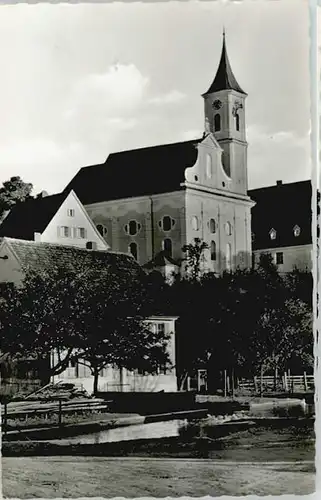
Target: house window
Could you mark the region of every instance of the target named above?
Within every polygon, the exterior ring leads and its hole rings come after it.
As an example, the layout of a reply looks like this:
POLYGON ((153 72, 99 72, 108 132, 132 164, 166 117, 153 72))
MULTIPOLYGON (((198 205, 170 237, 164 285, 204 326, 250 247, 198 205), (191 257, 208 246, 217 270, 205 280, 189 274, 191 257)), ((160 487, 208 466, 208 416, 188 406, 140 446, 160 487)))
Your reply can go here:
POLYGON ((271 240, 275 240, 276 238, 276 234, 277 234, 275 229, 273 228, 272 228, 269 233, 270 237, 271 240))
POLYGON ((131 242, 129 246, 129 252, 135 259, 136 261, 138 257, 138 247, 136 243, 135 242, 131 242))
POLYGON ((226 235, 230 236, 232 233, 232 228, 230 222, 226 222, 225 227, 225 229, 226 235))
POLYGON ((191 222, 192 222, 192 226, 193 230, 198 231, 199 229, 199 220, 197 216, 193 216, 191 222))
POLYGON ((294 225, 293 232, 295 237, 298 237, 300 235, 301 231, 300 227, 297 224, 295 227, 294 225))
POLYGON ((170 256, 171 258, 172 254, 172 240, 169 238, 167 238, 163 240, 163 249, 166 255, 170 256))
POLYGON ((277 252, 276 255, 276 264, 278 265, 283 264, 283 252, 277 252))
POLYGON ((165 324, 163 323, 157 323, 156 326, 156 332, 160 334, 164 334, 165 332, 165 324))
POLYGON ((214 131, 220 131, 221 129, 221 118, 220 114, 215 114, 214 119, 214 131))
POLYGON ((79 227, 78 230, 78 237, 82 239, 85 239, 86 237, 86 229, 82 227, 79 227))
POLYGON ((133 236, 134 236, 140 231, 141 227, 141 225, 135 220, 130 220, 128 224, 125 225, 125 232, 130 235, 133 236))
POLYGON ((209 228, 211 233, 214 234, 216 231, 216 223, 214 219, 212 217, 209 222, 209 228))
POLYGON ((101 236, 105 236, 107 233, 107 229, 104 225, 100 224, 99 223, 96 227, 98 231, 101 235, 101 236))
POLYGON ((236 130, 239 131, 240 129, 240 118, 237 112, 235 115, 235 120, 236 130))
POLYGON ((211 241, 210 250, 211 261, 216 261, 217 256, 216 255, 216 245, 215 241, 211 241))
POLYGON ((175 224, 175 220, 169 216, 164 216, 159 222, 159 227, 162 228, 163 231, 169 231, 173 228, 175 224))
POLYGON ((75 210, 73 209, 68 209, 67 211, 67 215, 70 217, 74 217, 75 213, 75 210))
POLYGON ((212 176, 212 159, 210 154, 207 154, 206 157, 206 175, 209 180, 212 176))
POLYGON ((230 271, 231 269, 231 245, 229 242, 226 246, 226 267, 227 271, 230 271))
POLYGON ((61 236, 66 238, 70 237, 71 233, 71 228, 67 226, 62 226, 61 229, 61 236))

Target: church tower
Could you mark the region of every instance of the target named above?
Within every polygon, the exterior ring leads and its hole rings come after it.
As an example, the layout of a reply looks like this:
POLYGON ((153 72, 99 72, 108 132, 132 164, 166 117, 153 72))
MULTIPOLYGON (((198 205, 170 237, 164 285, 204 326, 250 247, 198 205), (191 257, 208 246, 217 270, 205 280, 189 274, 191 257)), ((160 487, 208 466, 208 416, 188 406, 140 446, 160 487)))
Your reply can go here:
POLYGON ((248 186, 247 175, 247 148, 245 118, 245 100, 247 96, 238 83, 231 68, 227 53, 225 37, 225 32, 223 32, 223 43, 220 61, 216 75, 208 90, 202 96, 204 99, 205 123, 205 134, 212 133, 218 142, 223 151, 222 156, 222 162, 225 173, 230 180, 229 185, 229 189, 234 192, 243 195, 247 195, 248 186))

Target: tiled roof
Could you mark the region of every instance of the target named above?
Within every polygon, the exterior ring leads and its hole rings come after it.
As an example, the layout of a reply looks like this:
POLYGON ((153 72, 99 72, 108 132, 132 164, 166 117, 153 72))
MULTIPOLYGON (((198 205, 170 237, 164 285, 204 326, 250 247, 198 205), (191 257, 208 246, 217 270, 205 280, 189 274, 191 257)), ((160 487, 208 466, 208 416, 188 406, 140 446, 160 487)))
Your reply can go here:
POLYGON ((144 272, 135 260, 131 256, 126 254, 107 251, 97 251, 62 245, 39 242, 19 240, 18 239, 4 238, 17 256, 23 268, 30 267, 36 269, 49 269, 66 265, 77 262, 81 267, 90 266, 95 266, 103 271, 107 271, 109 276, 121 274, 126 277, 138 277, 143 276, 144 272))
POLYGON ((277 185, 248 191, 248 195, 257 203, 252 209, 252 232, 254 236, 252 244, 253 250, 310 244, 312 241, 311 231, 312 215, 312 187, 310 181, 303 181, 293 183, 277 185), (271 239, 269 233, 272 228, 276 231, 276 239, 271 239), (299 236, 294 236, 294 226, 300 227, 300 232, 299 236))
POLYGON ((69 193, 62 193, 51 196, 47 196, 43 198, 30 199, 24 202, 17 203, 11 210, 0 226, 0 237, 7 236, 7 237, 16 238, 27 240, 33 240, 35 231, 36 232, 42 233, 49 223, 69 193))
POLYGON ((205 95, 222 90, 234 90, 243 94, 246 95, 246 94, 239 85, 233 73, 228 57, 226 47, 225 38, 225 34, 223 37, 223 43, 220 62, 216 75, 211 85, 207 91, 204 95, 205 95))
POLYGON ((185 181, 185 169, 194 165, 197 159, 197 150, 196 146, 202 139, 176 143, 114 153, 109 155, 104 164, 84 167, 80 170, 65 189, 65 193, 74 190, 81 202, 85 205, 98 202, 125 198, 170 192, 181 189, 180 184, 185 181))

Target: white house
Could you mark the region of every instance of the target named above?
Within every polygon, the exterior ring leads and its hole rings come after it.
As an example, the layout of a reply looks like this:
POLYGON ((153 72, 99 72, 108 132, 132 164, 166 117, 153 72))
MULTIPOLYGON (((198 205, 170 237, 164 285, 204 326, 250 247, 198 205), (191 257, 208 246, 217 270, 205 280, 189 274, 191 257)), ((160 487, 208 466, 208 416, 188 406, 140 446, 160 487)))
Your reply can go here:
POLYGON ((32 198, 15 205, 6 216, 0 226, 0 237, 9 237, 24 240, 48 243, 55 243, 83 248, 102 250, 106 250, 110 247, 103 236, 96 227, 73 190, 68 193, 63 193, 50 196, 42 195, 34 199, 32 198))
MULTIPOLYGON (((147 321, 151 328, 160 330, 171 336, 168 342, 168 351, 170 360, 170 364, 167 366, 160 367, 157 374, 146 374, 137 370, 136 371, 120 370, 111 366, 104 368, 99 376, 98 385, 98 390, 105 392, 156 392, 160 391, 171 392, 175 392, 178 390, 176 373, 175 324, 177 317, 169 316, 152 316, 147 321)), ((93 391, 93 376, 91 375, 89 367, 84 365, 82 361, 78 362, 70 361, 69 366, 64 372, 52 378, 51 382, 56 382, 61 381, 73 383, 82 387, 90 393, 93 391)), ((52 363, 56 363, 56 356, 53 352, 52 363)))

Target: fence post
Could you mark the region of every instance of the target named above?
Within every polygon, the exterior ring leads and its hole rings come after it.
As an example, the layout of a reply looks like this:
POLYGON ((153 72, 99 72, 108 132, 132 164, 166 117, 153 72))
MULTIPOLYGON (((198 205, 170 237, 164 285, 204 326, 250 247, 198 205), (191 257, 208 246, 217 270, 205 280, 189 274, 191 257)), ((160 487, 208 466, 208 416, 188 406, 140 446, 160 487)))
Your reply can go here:
POLYGON ((288 387, 287 378, 287 374, 288 373, 284 372, 284 388, 285 392, 288 392, 288 387))
POLYGON ((308 387, 307 380, 306 372, 304 370, 303 378, 304 376, 304 389, 306 393, 308 391, 308 387))
POLYGON ((227 372, 225 368, 224 373, 224 396, 226 399, 227 395, 227 372))
POLYGON ((5 435, 7 431, 7 402, 5 402, 4 405, 4 412, 3 427, 3 431, 5 435))
POLYGON ((263 369, 261 366, 260 381, 260 397, 262 397, 263 393, 263 369))
POLYGON ((62 402, 60 399, 59 401, 58 418, 58 424, 60 428, 62 424, 62 402))
POLYGON ((275 393, 277 389, 277 380, 278 372, 277 368, 275 368, 274 373, 274 389, 275 393))
POLYGON ((227 378, 227 393, 230 394, 230 379, 228 375, 227 378))
POLYGON ((254 378, 254 383, 255 393, 259 392, 258 391, 257 377, 255 375, 254 378))

